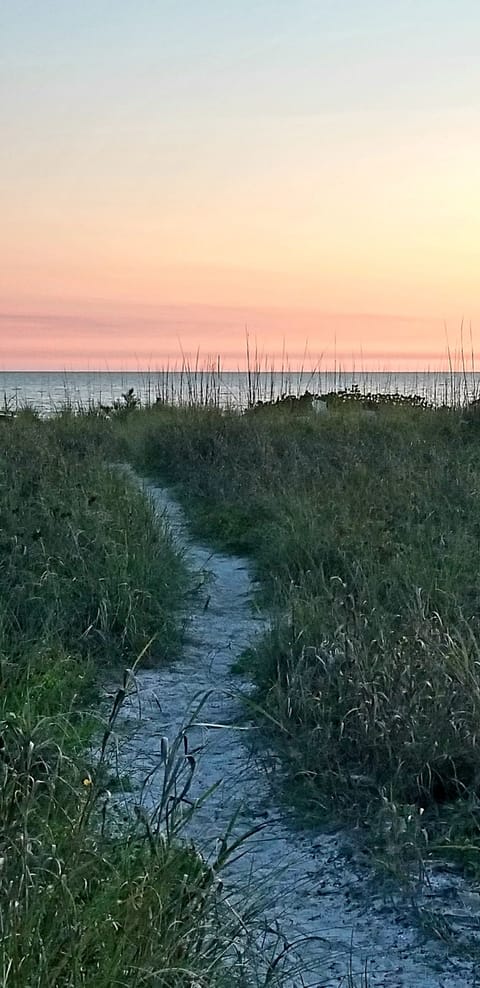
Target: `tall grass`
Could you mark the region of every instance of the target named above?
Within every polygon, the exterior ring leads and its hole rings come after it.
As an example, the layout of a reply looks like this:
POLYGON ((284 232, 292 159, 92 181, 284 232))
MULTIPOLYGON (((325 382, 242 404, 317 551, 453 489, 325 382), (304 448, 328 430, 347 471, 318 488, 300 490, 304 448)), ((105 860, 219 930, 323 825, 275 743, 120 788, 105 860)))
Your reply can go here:
POLYGON ((62 414, 67 407, 74 414, 110 414, 128 403, 128 392, 132 391, 139 406, 150 409, 153 405, 204 406, 241 410, 288 395, 299 396, 307 391, 317 395, 356 391, 364 398, 372 394, 407 396, 416 394, 436 407, 444 405, 455 407, 464 406, 479 396, 479 380, 471 336, 470 341, 471 352, 467 354, 462 329, 460 347, 452 351, 448 344, 444 360, 444 370, 401 372, 389 370, 366 370, 362 359, 351 358, 348 369, 335 358, 332 369, 326 369, 331 362, 323 354, 314 359, 305 348, 302 358, 291 361, 285 351, 277 360, 247 342, 245 359, 236 371, 226 369, 220 356, 205 358, 199 352, 187 354, 182 351, 180 360, 172 360, 161 370, 139 370, 131 374, 125 372, 60 375, 4 375, 0 419, 36 404, 43 415, 62 414))
POLYGON ((317 809, 338 811, 368 825, 378 846, 387 846, 394 830, 407 849, 444 846, 476 866, 480 847, 478 824, 480 781, 477 738, 480 713, 479 591, 480 543, 480 423, 476 407, 452 409, 385 401, 366 411, 359 400, 334 401, 327 415, 317 416, 290 403, 273 405, 242 415, 206 408, 150 410, 130 419, 122 437, 137 464, 170 480, 190 506, 198 529, 215 540, 254 556, 266 596, 279 614, 272 631, 249 658, 270 723, 275 723, 295 781, 302 781, 302 792, 317 809))
MULTIPOLYGON (((244 413, 188 400, 182 408, 160 402, 146 410, 126 400, 108 413, 95 407, 79 417, 69 410, 43 423, 29 412, 1 422, 0 535, 0 667, 3 689, 0 711, 0 824, 1 969, 4 986, 166 985, 172 988, 250 983, 241 943, 242 920, 227 907, 215 869, 208 868, 193 848, 180 845, 162 810, 121 823, 109 798, 106 755, 129 676, 117 696, 97 762, 86 756, 94 728, 90 703, 102 675, 135 663, 135 658, 153 638, 145 659, 157 662, 174 655, 181 639, 175 614, 187 584, 181 560, 138 491, 105 460, 124 458, 173 484, 190 509, 195 528, 226 547, 249 553, 256 562, 264 602, 273 608, 273 628, 244 659, 259 685, 259 704, 284 753, 294 797, 320 813, 336 813, 366 827, 379 854, 391 863, 444 850, 478 871, 480 774, 478 770, 480 562, 480 419, 476 405, 438 408, 353 393, 328 397, 329 412, 316 416, 306 401, 256 402, 244 413)), ((174 749, 180 771, 188 772, 180 737, 174 749)))
POLYGON ((109 749, 114 743, 115 721, 131 677, 128 672, 104 728, 92 703, 103 679, 110 680, 126 666, 132 669, 139 654, 152 663, 174 657, 180 645, 179 608, 188 583, 183 564, 166 531, 126 476, 106 465, 103 455, 115 452, 109 424, 96 416, 74 417, 68 412, 49 422, 41 422, 30 412, 0 423, 0 678, 0 982, 4 988, 108 988, 112 985, 187 988, 246 983, 245 927, 222 893, 219 872, 223 861, 208 867, 192 845, 178 842, 179 820, 172 828, 171 818, 182 797, 182 773, 191 768, 186 754, 169 767, 169 822, 161 806, 151 820, 143 815, 120 819, 110 795, 109 749))

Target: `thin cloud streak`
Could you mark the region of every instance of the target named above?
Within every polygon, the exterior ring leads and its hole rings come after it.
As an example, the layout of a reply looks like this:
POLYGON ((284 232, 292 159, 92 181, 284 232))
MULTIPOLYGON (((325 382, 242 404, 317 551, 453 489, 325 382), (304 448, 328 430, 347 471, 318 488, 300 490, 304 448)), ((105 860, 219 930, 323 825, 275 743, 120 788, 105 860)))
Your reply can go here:
POLYGON ((41 306, 14 310, 13 306, 0 312, 0 360, 5 367, 24 366, 27 360, 62 368, 68 363, 90 367, 107 362, 116 366, 127 361, 138 367, 139 360, 160 365, 185 350, 190 353, 199 349, 204 354, 219 354, 226 359, 245 362, 245 344, 247 331, 252 348, 274 360, 284 351, 290 360, 305 360, 306 353, 331 357, 335 354, 356 363, 384 359, 438 360, 442 355, 435 346, 438 336, 439 325, 436 319, 414 319, 410 316, 355 313, 328 313, 306 309, 284 310, 275 308, 179 305, 139 307, 139 314, 134 305, 103 304, 99 313, 92 304, 85 306, 85 314, 68 312, 69 304, 64 304, 62 313, 46 311, 44 301, 41 306), (362 339, 369 340, 369 346, 362 346, 362 339))

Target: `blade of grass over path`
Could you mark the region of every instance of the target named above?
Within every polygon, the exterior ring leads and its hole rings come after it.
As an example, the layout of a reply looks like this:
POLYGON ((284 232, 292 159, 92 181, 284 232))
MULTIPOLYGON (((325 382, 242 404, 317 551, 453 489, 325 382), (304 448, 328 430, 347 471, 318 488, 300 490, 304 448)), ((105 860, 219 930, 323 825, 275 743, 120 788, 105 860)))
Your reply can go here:
POLYGON ((280 615, 272 631, 247 660, 259 683, 260 699, 272 723, 277 722, 292 776, 313 806, 323 811, 336 810, 368 825, 380 853, 392 862, 393 843, 400 854, 420 856, 439 846, 477 868, 479 775, 477 738, 480 716, 479 591, 480 543, 480 422, 476 406, 432 409, 420 403, 354 395, 327 396, 328 414, 315 415, 307 399, 255 407, 243 414, 204 407, 150 409, 125 418, 118 433, 128 455, 137 465, 174 483, 192 513, 197 529, 223 545, 254 555, 265 594, 280 615))

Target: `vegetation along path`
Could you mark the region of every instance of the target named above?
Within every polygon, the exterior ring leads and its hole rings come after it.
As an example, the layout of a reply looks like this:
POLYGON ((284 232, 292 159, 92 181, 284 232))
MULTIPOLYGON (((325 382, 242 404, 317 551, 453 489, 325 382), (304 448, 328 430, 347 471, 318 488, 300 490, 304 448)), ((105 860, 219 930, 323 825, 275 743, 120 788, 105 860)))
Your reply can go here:
MULTIPOLYGON (((293 830, 286 815, 274 797, 260 753, 255 754, 256 727, 246 714, 245 696, 252 688, 232 673, 233 663, 266 625, 266 619, 255 611, 253 600, 254 583, 247 560, 222 554, 192 540, 182 508, 162 487, 144 485, 158 513, 165 514, 192 570, 201 576, 181 661, 167 668, 142 670, 136 676, 136 686, 122 712, 129 728, 119 746, 120 772, 129 778, 124 799, 137 802, 137 813, 148 815, 161 799, 164 776, 159 768, 162 745, 181 735, 187 722, 188 751, 202 750, 189 797, 195 799, 219 783, 191 817, 189 832, 208 858, 218 854, 219 843, 230 828, 229 841, 250 832, 223 874, 231 889, 232 902, 245 903, 247 896, 257 905, 258 943, 270 963, 270 978, 288 986, 382 985, 386 988, 458 988, 476 983, 471 964, 450 956, 446 943, 425 936, 412 918, 412 910, 399 896, 386 902, 384 887, 357 858, 346 833, 293 830)), ((431 890, 448 913, 458 908, 459 891, 446 881, 431 890)))

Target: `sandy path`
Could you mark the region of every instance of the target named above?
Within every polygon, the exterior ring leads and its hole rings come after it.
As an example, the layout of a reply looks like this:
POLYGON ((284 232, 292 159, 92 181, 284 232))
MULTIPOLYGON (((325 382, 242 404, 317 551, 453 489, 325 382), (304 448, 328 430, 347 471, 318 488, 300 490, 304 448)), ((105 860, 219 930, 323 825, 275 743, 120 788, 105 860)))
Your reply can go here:
MULTIPOLYGON (((258 823, 266 826, 248 840, 243 856, 230 864, 222 877, 241 903, 247 889, 262 900, 257 939, 272 943, 274 937, 261 931, 279 924, 288 943, 297 945, 288 952, 290 968, 284 969, 282 985, 336 988, 349 984, 347 973, 351 964, 354 986, 362 985, 362 973, 368 965, 368 985, 389 988, 464 988, 476 984, 471 965, 449 957, 447 947, 440 940, 427 940, 412 922, 409 926, 407 904, 386 903, 382 892, 369 870, 354 861, 346 834, 292 831, 283 809, 276 803, 261 762, 252 755, 255 727, 245 719, 245 710, 238 693, 251 687, 230 672, 233 662, 266 624, 252 607, 253 582, 248 562, 240 558, 215 552, 191 539, 182 509, 164 489, 146 483, 145 492, 152 498, 157 512, 165 516, 192 569, 207 577, 194 598, 182 658, 170 667, 139 672, 138 694, 129 700, 122 715, 128 721, 128 739, 119 748, 120 771, 127 774, 134 791, 125 794, 126 801, 140 801, 139 789, 146 775, 158 766, 161 736, 173 739, 188 718, 195 696, 210 693, 197 719, 206 724, 227 725, 223 727, 196 726, 188 731, 190 749, 202 744, 203 748, 191 795, 199 795, 221 779, 220 785, 195 814, 187 829, 208 856, 213 854, 217 839, 223 835, 234 813, 240 809, 234 833, 245 832, 258 823)), ((140 797, 147 810, 156 805, 162 780, 158 771, 140 797)), ((443 906, 458 907, 458 890, 441 891, 443 906)))

